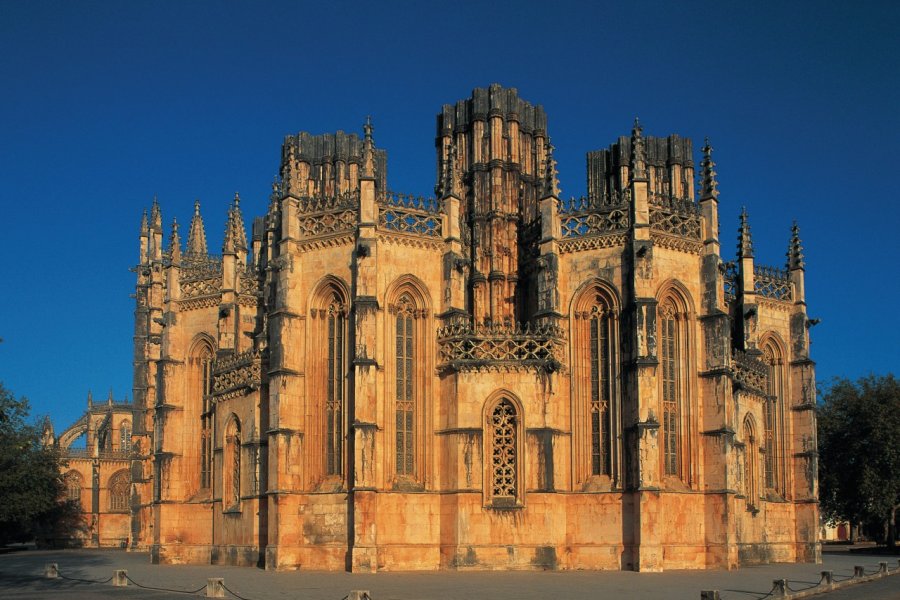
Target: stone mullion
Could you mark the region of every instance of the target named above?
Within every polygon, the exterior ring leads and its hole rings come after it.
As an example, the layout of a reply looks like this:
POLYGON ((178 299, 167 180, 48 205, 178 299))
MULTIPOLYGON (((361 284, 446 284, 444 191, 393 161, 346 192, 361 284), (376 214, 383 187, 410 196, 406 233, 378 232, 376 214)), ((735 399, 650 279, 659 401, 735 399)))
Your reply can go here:
POLYGON ((609 351, 609 387, 610 391, 608 424, 610 441, 609 446, 611 455, 609 460, 611 485, 614 489, 623 487, 622 475, 624 467, 620 440, 622 440, 621 397, 620 369, 621 359, 619 352, 619 322, 618 315, 611 311, 609 315, 608 339, 609 351))

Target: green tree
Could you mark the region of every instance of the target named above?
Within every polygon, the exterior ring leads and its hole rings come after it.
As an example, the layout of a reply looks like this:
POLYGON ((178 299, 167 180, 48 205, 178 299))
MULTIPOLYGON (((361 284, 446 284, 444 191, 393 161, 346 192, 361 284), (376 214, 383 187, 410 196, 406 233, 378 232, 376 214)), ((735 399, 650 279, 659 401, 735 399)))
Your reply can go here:
POLYGON ((818 411, 819 467, 820 499, 823 516, 832 521, 847 520, 853 523, 877 523, 883 526, 887 543, 893 547, 896 537, 895 529, 897 510, 900 506, 900 382, 891 374, 885 376, 868 376, 853 382, 846 379, 837 379, 826 393, 818 411))
POLYGON ((32 540, 38 531, 48 529, 61 515, 71 513, 63 499, 63 485, 60 472, 60 462, 57 450, 41 445, 39 428, 28 423, 29 405, 25 398, 18 399, 0 383, 0 544, 32 540))

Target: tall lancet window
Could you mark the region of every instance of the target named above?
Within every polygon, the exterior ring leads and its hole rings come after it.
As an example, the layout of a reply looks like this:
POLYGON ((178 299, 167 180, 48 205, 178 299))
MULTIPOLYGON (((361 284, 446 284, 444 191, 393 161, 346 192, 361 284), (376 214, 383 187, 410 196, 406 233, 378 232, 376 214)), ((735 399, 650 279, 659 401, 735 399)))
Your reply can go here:
POLYGON ((681 334, 678 319, 678 309, 673 299, 668 299, 660 305, 659 333, 660 341, 659 355, 662 387, 662 421, 661 425, 664 471, 664 475, 681 476, 680 457, 680 419, 682 387, 681 358, 681 334))
POLYGON ((782 488, 780 481, 781 472, 780 465, 780 444, 782 424, 781 418, 783 407, 784 382, 783 377, 783 367, 780 350, 772 341, 763 345, 764 362, 768 365, 768 396, 764 404, 764 420, 765 430, 764 434, 765 470, 765 488, 780 492, 782 488))
POLYGON ((194 366, 196 370, 196 391, 199 397, 198 402, 201 408, 200 421, 200 487, 204 489, 210 489, 212 480, 213 444, 213 421, 214 417, 211 400, 212 384, 213 353, 211 347, 204 343, 200 347, 194 362, 194 366))
POLYGON ((609 287, 596 282, 575 296, 572 321, 574 358, 573 397, 575 401, 575 419, 574 430, 576 450, 576 472, 580 481, 586 482, 589 477, 606 476, 616 480, 618 448, 618 429, 616 425, 618 410, 618 328, 616 295, 609 287))
POLYGON ((344 406, 345 336, 345 324, 344 307, 339 296, 334 294, 326 310, 327 336, 326 414, 326 465, 325 474, 330 475, 343 475, 344 406))
POLYGON ((120 421, 119 432, 120 436, 119 445, 119 450, 125 452, 130 451, 131 447, 131 434, 130 425, 127 420, 120 421))
POLYGON ((395 403, 396 449, 396 475, 415 476, 415 392, 416 388, 415 363, 416 352, 415 331, 415 310, 413 300, 405 293, 397 304, 395 345, 396 343, 396 371, 395 375, 396 385, 395 403))

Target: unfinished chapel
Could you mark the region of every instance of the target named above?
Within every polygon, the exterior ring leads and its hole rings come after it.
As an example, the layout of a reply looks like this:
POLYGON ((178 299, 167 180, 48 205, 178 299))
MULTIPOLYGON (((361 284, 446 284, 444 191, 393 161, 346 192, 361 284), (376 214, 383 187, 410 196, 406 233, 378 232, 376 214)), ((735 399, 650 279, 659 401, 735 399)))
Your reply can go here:
POLYGON ((721 253, 718 184, 708 141, 696 162, 690 138, 647 136, 636 120, 630 134, 587 154, 587 196, 562 199, 545 112, 496 84, 442 109, 437 116, 435 196, 429 199, 390 190, 387 151, 377 147, 370 121, 357 133, 288 135, 282 144, 280 170, 265 213, 246 225, 238 196, 229 202, 221 254, 212 254, 198 202, 186 235, 174 222, 164 242, 161 209, 156 200, 141 224, 136 293, 130 547, 146 549, 157 562, 256 565, 269 569, 388 570, 485 569, 616 569, 646 571, 735 567, 773 561, 819 560, 815 424, 815 378, 809 343, 802 249, 797 226, 785 225, 787 264, 779 267, 756 265, 746 210, 727 238, 728 258, 721 253))

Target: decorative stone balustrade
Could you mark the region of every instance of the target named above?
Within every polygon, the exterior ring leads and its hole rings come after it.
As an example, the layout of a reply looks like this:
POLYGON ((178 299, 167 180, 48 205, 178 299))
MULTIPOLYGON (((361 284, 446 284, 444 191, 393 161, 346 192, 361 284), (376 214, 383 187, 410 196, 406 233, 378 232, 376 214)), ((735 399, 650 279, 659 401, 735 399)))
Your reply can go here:
POLYGON ((475 370, 494 367, 513 368, 536 368, 549 373, 559 370, 562 364, 565 334, 561 328, 549 325, 536 325, 486 324, 474 326, 467 322, 458 322, 438 329, 439 361, 442 367, 451 370, 475 370))
POLYGON ((232 356, 219 359, 214 363, 212 394, 216 402, 225 400, 242 395, 251 390, 257 389, 261 383, 261 354, 257 351, 249 351, 232 356))
POLYGON ((759 265, 754 265, 754 284, 755 292, 761 296, 775 300, 788 301, 793 301, 793 288, 789 272, 783 269, 759 265))
POLYGON ((679 198, 651 192, 648 197, 648 201, 650 212, 649 216, 651 231, 690 239, 699 242, 701 238, 702 225, 699 206, 691 200, 686 198, 679 198))
POLYGON ((740 350, 734 349, 732 357, 734 362, 732 363, 735 383, 744 388, 764 396, 768 394, 768 366, 760 360, 755 358, 740 350))
POLYGON ((427 198, 388 192, 379 195, 378 199, 379 205, 378 228, 385 231, 439 238, 443 235, 442 227, 441 206, 440 202, 432 198, 427 198))

